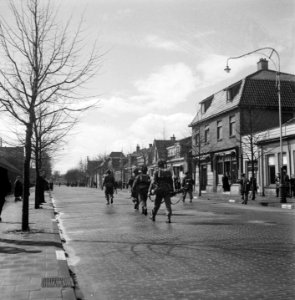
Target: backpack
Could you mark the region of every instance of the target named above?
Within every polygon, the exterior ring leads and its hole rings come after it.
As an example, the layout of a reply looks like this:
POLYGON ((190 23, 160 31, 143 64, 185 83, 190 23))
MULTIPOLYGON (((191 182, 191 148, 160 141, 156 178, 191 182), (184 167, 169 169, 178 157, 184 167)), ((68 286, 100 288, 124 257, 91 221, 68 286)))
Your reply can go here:
POLYGON ((106 175, 104 184, 106 188, 110 188, 114 187, 114 180, 112 176, 107 176, 106 175))
POLYGON ((139 191, 146 190, 148 190, 151 180, 150 181, 150 176, 146 174, 140 174, 138 180, 138 187, 139 191))
POLYGON ((161 169, 157 171, 157 182, 156 182, 158 186, 157 191, 160 192, 169 193, 172 189, 173 191, 173 184, 172 175, 170 171, 171 170, 163 169, 165 170, 161 169))

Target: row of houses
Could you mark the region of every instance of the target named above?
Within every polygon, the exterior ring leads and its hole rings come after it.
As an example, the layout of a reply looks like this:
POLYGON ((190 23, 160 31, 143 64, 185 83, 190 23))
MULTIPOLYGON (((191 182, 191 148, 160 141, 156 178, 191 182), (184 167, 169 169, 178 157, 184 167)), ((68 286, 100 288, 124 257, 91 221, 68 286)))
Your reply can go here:
POLYGON ((87 159, 87 166, 88 182, 89 186, 97 186, 101 187, 104 174, 105 174, 106 170, 111 169, 115 175, 115 179, 122 187, 126 186, 135 169, 145 165, 148 167, 148 173, 152 176, 157 166, 158 159, 164 159, 172 170, 175 177, 183 177, 185 172, 192 172, 192 157, 191 147, 192 140, 190 136, 177 141, 174 135, 168 140, 159 140, 155 139, 152 144, 149 144, 149 147, 141 149, 138 145, 134 152, 126 155, 121 152, 111 152, 110 155, 103 159, 99 160, 91 160, 87 159))
MULTIPOLYGON (((220 192, 222 188, 222 176, 227 173, 231 184, 231 193, 238 193, 239 189, 238 180, 243 172, 249 177, 256 176, 260 194, 274 193, 276 174, 280 172, 280 146, 279 109, 277 84, 278 76, 277 72, 269 69, 267 59, 260 59, 257 65, 257 71, 213 94, 200 101, 198 111, 189 126, 192 130, 191 136, 177 140, 174 136, 168 140, 154 140, 148 148, 140 149, 139 145, 133 153, 125 155, 121 152, 112 152, 106 159, 99 161, 88 161, 89 185, 100 185, 104 172, 108 169, 114 170, 116 180, 124 185, 130 177, 134 168, 147 164, 151 176, 155 170, 157 159, 165 159, 173 171, 175 176, 182 177, 184 172, 189 171, 195 179, 196 187, 203 191, 212 192, 220 192)), ((283 140, 283 163, 291 177, 295 172, 295 130, 294 126, 295 108, 295 75, 280 72, 281 117, 283 140)))

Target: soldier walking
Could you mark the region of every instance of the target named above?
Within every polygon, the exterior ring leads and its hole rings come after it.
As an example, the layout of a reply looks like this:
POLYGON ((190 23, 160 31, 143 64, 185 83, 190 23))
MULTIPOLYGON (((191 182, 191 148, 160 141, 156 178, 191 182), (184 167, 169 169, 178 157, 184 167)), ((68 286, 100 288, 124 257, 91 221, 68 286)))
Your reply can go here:
POLYGON ((189 194, 190 200, 190 202, 192 202, 193 196, 193 191, 194 181, 189 174, 189 172, 186 172, 182 182, 183 194, 183 202, 185 202, 186 196, 188 194, 189 194))
POLYGON ((156 195, 154 203, 154 207, 152 211, 151 217, 152 221, 155 221, 156 216, 159 209, 163 200, 164 200, 166 207, 167 219, 166 223, 171 223, 171 217, 172 213, 171 204, 171 195, 174 191, 173 186, 173 181, 172 174, 171 170, 167 169, 166 163, 167 162, 163 160, 159 160, 158 163, 158 169, 155 173, 151 184, 149 190, 149 195, 154 184, 155 186, 156 184, 155 195, 156 195))
POLYGON ((133 193, 137 195, 137 202, 138 200, 137 206, 137 208, 140 203, 142 204, 142 214, 147 215, 147 201, 149 188, 151 181, 150 177, 147 173, 147 166, 143 165, 141 169, 141 174, 137 175, 134 181, 132 188, 133 193))
POLYGON ((115 184, 115 180, 113 176, 111 171, 109 170, 107 170, 106 175, 104 178, 102 186, 105 187, 105 195, 107 202, 106 204, 109 205, 111 201, 112 204, 113 202, 114 192, 115 184))

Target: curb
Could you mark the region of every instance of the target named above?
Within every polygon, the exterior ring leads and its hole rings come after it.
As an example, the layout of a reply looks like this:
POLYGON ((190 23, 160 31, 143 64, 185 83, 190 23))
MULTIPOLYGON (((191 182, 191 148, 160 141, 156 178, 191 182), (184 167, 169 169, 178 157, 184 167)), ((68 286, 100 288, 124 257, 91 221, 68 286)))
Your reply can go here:
POLYGON ((56 256, 58 263, 59 270, 59 274, 62 278, 69 279, 70 279, 71 283, 71 287, 67 286, 63 288, 61 293, 62 295, 62 299, 65 300, 78 300, 81 298, 77 298, 75 291, 76 287, 75 281, 76 282, 75 278, 73 278, 73 273, 70 269, 67 262, 67 254, 62 244, 67 242, 66 241, 63 237, 62 235, 62 231, 59 226, 59 222, 57 218, 59 214, 56 210, 55 203, 54 204, 54 199, 51 195, 50 199, 52 204, 54 217, 52 220, 52 224, 54 232, 59 235, 59 240, 61 244, 63 250, 56 250, 56 256))

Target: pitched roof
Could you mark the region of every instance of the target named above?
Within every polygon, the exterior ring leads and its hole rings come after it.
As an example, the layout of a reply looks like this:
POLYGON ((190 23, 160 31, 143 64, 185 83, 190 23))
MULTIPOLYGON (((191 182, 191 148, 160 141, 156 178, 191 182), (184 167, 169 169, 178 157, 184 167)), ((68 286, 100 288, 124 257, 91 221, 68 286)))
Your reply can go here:
MULTIPOLYGON (((244 86, 244 90, 241 97, 240 101, 240 105, 251 106, 255 106, 272 107, 277 108, 278 104, 277 85, 275 81, 265 80, 247 79, 244 86)), ((287 108, 295 108, 295 91, 294 86, 295 88, 294 82, 288 81, 281 81, 281 103, 282 107, 287 108)))
POLYGON ((124 157, 124 154, 121 152, 111 152, 109 156, 109 157, 114 158, 119 158, 124 157))
MULTIPOLYGON (((193 119, 189 126, 192 126, 200 121, 204 121, 215 116, 241 106, 271 107, 276 108, 278 107, 278 102, 276 78, 277 73, 272 70, 259 70, 225 88, 206 98, 199 103, 205 104, 206 100, 210 101, 210 105, 206 107, 206 111, 200 112, 193 119), (233 97, 229 102, 227 99, 227 91, 234 88, 235 90, 233 97)), ((281 102, 282 108, 288 109, 290 108, 295 109, 295 75, 284 73, 280 73, 281 91, 281 102)))

